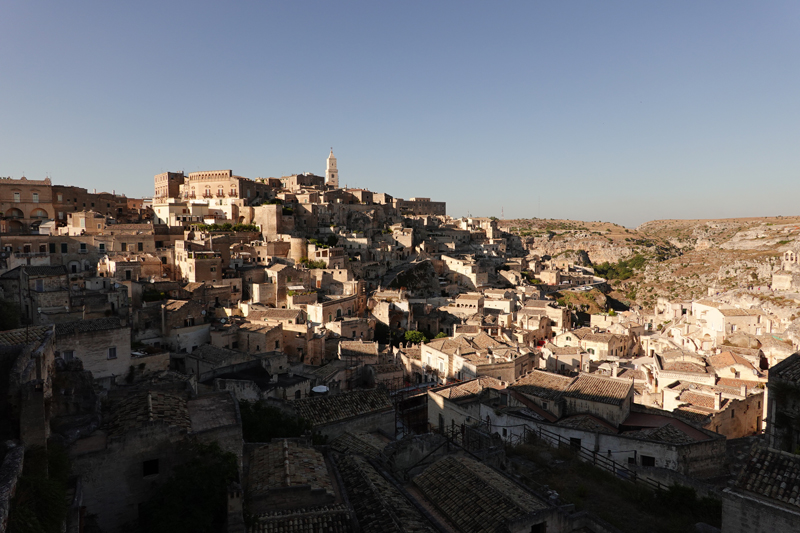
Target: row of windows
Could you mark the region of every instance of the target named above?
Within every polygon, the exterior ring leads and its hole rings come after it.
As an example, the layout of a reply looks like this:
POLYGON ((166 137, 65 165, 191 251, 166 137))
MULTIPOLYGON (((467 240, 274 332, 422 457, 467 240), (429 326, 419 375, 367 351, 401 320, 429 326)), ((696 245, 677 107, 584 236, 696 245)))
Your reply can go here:
MULTIPOLYGON (((60 247, 57 243, 39 244, 39 253, 57 253, 57 249, 63 254, 69 253, 69 248, 68 243, 60 243, 60 247)), ((134 250, 134 244, 121 243, 121 250, 124 251, 134 250)), ((88 253, 87 243, 78 243, 80 253, 88 253)), ((96 245, 99 252, 106 252, 106 244, 101 242, 96 245)), ((31 245, 26 243, 23 247, 23 253, 31 253, 31 245)), ((135 245, 137 251, 143 251, 143 243, 140 242, 135 245)))

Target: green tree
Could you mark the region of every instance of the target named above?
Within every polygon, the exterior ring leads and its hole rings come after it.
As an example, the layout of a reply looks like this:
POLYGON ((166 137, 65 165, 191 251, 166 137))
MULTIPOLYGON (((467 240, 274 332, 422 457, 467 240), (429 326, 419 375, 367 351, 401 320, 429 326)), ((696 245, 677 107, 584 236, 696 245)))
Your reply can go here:
POLYGON ((446 333, 442 332, 440 332, 434 337, 436 339, 449 337, 448 336, 446 333))
POLYGON ((70 469, 68 456, 62 448, 52 444, 48 448, 34 447, 25 452, 23 471, 17 485, 16 492, 11 502, 7 532, 12 533, 59 533, 66 517, 67 507, 66 501, 68 480, 70 469))
POLYGON ((411 342, 409 343, 417 344, 426 343, 428 340, 422 332, 415 330, 410 330, 405 332, 405 338, 406 342, 411 342))
POLYGON ((181 454, 190 458, 187 462, 175 468, 172 476, 142 508, 139 523, 139 531, 154 533, 215 533, 222 530, 227 517, 227 487, 238 478, 237 458, 233 453, 222 451, 217 443, 208 444, 192 443, 181 454))
POLYGON ((311 430, 311 425, 303 419, 289 415, 275 407, 256 402, 240 401, 239 404, 244 442, 269 442, 274 438, 283 438, 300 437, 306 432, 311 430))

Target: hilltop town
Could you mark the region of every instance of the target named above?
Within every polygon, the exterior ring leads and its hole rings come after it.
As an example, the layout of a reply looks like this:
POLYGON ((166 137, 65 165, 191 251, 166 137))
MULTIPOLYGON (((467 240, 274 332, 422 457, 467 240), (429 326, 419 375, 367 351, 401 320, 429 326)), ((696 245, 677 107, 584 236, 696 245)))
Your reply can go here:
POLYGON ((0 178, 0 358, 3 394, 0 484, 0 532, 48 523, 71 533, 178 530, 243 532, 448 531, 483 532, 798 531, 800 518, 800 217, 649 222, 633 230, 608 222, 448 216, 446 201, 343 187, 332 149, 323 173, 252 179, 224 170, 156 174, 151 198, 139 199, 31 178, 0 178))

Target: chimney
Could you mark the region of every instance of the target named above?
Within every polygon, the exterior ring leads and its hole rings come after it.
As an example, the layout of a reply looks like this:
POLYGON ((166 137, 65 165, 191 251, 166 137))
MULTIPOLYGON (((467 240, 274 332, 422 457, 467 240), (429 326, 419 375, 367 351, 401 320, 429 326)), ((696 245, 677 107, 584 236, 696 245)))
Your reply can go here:
POLYGON ((617 378, 618 377, 618 373, 619 367, 618 363, 613 363, 612 366, 612 376, 613 378, 617 378))
POLYGON ((721 405, 722 394, 723 393, 719 392, 718 393, 714 393, 713 398, 714 396, 714 409, 719 412, 721 405))

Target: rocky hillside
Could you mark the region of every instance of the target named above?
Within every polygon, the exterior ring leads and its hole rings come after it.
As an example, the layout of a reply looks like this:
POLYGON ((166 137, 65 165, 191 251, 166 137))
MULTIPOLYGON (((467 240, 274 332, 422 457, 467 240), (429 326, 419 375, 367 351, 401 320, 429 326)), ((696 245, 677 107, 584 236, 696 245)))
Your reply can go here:
POLYGON ((611 223, 558 220, 503 220, 500 225, 518 238, 530 254, 581 258, 584 254, 599 274, 609 277, 613 289, 611 296, 625 302, 652 308, 658 295, 674 299, 687 299, 705 296, 712 285, 719 292, 753 286, 769 286, 772 272, 780 265, 780 257, 784 251, 800 247, 800 217, 782 217, 775 217, 708 220, 661 220, 648 222, 632 230, 611 223))

